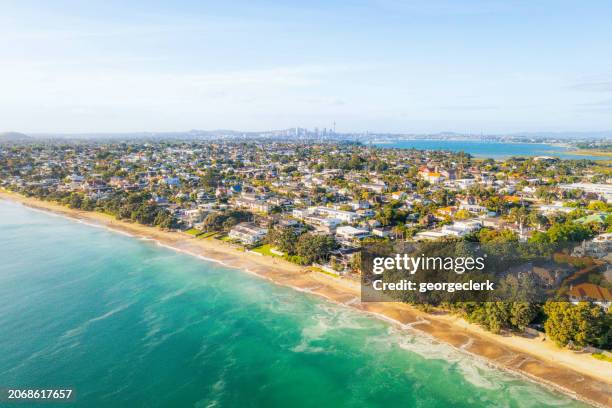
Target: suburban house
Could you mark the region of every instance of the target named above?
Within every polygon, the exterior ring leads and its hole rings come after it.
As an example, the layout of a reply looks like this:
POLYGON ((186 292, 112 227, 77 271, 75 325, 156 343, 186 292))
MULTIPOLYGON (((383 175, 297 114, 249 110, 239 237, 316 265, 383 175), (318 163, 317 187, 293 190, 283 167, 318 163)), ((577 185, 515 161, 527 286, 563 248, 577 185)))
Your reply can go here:
POLYGON ((582 283, 571 287, 568 293, 571 302, 575 304, 581 301, 588 301, 598 305, 607 311, 612 304, 612 290, 590 283, 582 283))
POLYGON ((543 214, 545 215, 557 213, 559 212, 568 213, 574 210, 574 208, 564 206, 562 202, 557 202, 556 202, 549 204, 543 204, 539 206, 538 206, 537 210, 543 214))
POLYGON ((367 183, 361 185, 364 189, 372 191, 379 194, 385 192, 387 187, 385 183, 367 183))
POLYGON ((445 237, 461 237, 478 230, 482 227, 482 222, 479 220, 468 220, 464 221, 457 221, 450 225, 446 225, 438 230, 429 230, 420 232, 415 235, 415 240, 436 240, 445 237))
POLYGON ((449 235, 461 237, 478 230, 482 227, 482 223, 478 220, 467 220, 465 221, 456 221, 451 225, 447 225, 442 228, 441 232, 447 235, 449 235))
POLYGON ((342 223, 340 219, 334 218, 326 218, 312 215, 314 216, 307 216, 303 219, 304 223, 314 227, 318 232, 327 233, 333 233, 338 225, 342 223))
POLYGON ((230 238, 238 240, 244 244, 250 246, 255 245, 261 242, 265 237, 268 231, 264 228, 262 228, 250 222, 244 222, 237 225, 231 229, 228 235, 230 238))
POLYGON ((356 240, 360 240, 371 235, 369 230, 357 228, 350 226, 341 226, 336 229, 336 236, 340 242, 350 242, 356 240))
POLYGON ((428 181, 428 182, 433 184, 442 182, 444 180, 444 176, 439 172, 431 169, 427 167, 423 167, 419 170, 418 174, 421 179, 428 181))
POLYGON ((243 196, 235 199, 234 203, 236 207, 241 208, 245 208, 254 212, 258 212, 266 214, 270 211, 271 205, 266 201, 250 195, 243 195, 243 196))
POLYGON ((296 218, 305 220, 308 218, 316 217, 323 218, 335 219, 341 222, 349 223, 353 223, 357 221, 361 218, 361 215, 355 212, 350 211, 346 211, 325 207, 310 207, 307 209, 294 209, 291 214, 296 218))
POLYGON ((339 210, 325 207, 315 207, 309 209, 311 213, 341 220, 343 222, 350 223, 354 223, 362 217, 360 215, 354 212, 348 211, 339 210))
POLYGON ((612 184, 606 184, 584 183, 573 183, 571 184, 559 184, 558 188, 563 191, 581 190, 587 193, 591 193, 603 198, 607 201, 612 201, 612 184))

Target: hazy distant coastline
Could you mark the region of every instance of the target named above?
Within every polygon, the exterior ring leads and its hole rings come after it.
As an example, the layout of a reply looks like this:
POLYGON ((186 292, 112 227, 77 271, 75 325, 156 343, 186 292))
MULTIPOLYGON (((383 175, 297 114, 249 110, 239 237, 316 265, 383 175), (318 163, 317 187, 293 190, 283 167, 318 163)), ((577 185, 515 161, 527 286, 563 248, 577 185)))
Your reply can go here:
POLYGON ((88 140, 97 139, 197 139, 269 139, 280 138, 330 140, 350 140, 379 143, 402 140, 446 140, 495 141, 533 143, 573 143, 579 140, 591 141, 596 140, 612 140, 612 130, 607 131, 577 132, 529 132, 486 134, 480 134, 457 132, 420 133, 402 132, 378 132, 374 131, 352 132, 337 132, 331 129, 323 128, 308 129, 299 127, 287 128, 288 129, 252 131, 234 130, 227 129, 175 131, 162 132, 156 131, 122 132, 40 132, 27 133, 9 132, 0 133, 0 141, 4 139, 37 139, 58 139, 75 140, 84 139, 88 140))

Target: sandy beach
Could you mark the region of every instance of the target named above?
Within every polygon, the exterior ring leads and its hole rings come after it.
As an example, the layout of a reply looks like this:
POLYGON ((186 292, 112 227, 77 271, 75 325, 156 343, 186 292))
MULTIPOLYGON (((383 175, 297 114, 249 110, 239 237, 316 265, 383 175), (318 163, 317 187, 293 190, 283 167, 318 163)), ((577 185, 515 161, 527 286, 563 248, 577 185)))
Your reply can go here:
POLYGON ((612 363, 595 359, 590 354, 559 349, 551 341, 543 341, 543 336, 531 338, 516 335, 496 335, 488 332, 455 316, 444 314, 427 314, 402 303, 361 303, 359 282, 351 279, 337 278, 301 267, 279 259, 241 251, 227 244, 211 238, 200 239, 184 233, 163 231, 155 228, 118 220, 104 214, 71 209, 57 204, 26 197, 10 192, 0 191, 0 199, 10 200, 40 210, 48 211, 88 223, 156 241, 162 245, 251 273, 278 284, 323 297, 331 301, 369 313, 410 330, 416 330, 484 360, 496 367, 504 369, 551 387, 596 406, 612 407, 612 363))

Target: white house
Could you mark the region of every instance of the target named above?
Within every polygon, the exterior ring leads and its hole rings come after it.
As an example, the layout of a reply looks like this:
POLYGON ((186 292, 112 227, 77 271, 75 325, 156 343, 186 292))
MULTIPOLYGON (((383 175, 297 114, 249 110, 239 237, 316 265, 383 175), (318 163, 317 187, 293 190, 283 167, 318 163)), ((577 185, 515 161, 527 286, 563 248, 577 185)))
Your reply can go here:
POLYGON ((341 226, 336 229, 336 235, 339 240, 349 240, 362 239, 370 235, 370 231, 363 229, 357 228, 350 226, 341 226))
POLYGON ((335 218, 347 223, 354 223, 362 217, 360 215, 354 212, 348 211, 339 210, 325 207, 312 207, 308 209, 310 213, 324 216, 328 218, 335 218))
POLYGON ((472 232, 476 231, 482 227, 482 222, 479 220, 467 220, 465 221, 457 221, 450 225, 446 225, 439 230, 435 231, 425 231, 415 234, 415 240, 434 240, 445 237, 453 236, 462 237, 472 232))
POLYGON ((260 242, 264 239, 268 231, 264 228, 262 228, 252 223, 248 222, 244 222, 239 224, 232 228, 228 235, 230 238, 238 240, 247 245, 255 245, 260 242))
POLYGON ((360 186, 363 187, 363 188, 374 192, 379 194, 384 192, 387 188, 386 184, 382 183, 367 183, 360 186))
POLYGON ((317 231, 327 233, 332 233, 336 228, 336 227, 342 223, 342 221, 336 218, 326 218, 313 215, 312 216, 308 216, 303 219, 305 223, 314 227, 317 231))
POLYGON ((581 183, 573 183, 571 184, 561 184, 557 187, 562 190, 582 190, 587 193, 591 193, 596 194, 602 197, 607 201, 612 201, 612 184, 581 183))
POLYGON ((293 209, 292 212, 292 216, 298 219, 303 219, 309 215, 309 213, 307 209, 293 209))
POLYGON ((442 228, 441 232, 445 233, 448 235, 452 235, 461 237, 478 230, 482 227, 482 222, 478 220, 468 220, 464 221, 456 221, 451 225, 447 225, 442 228))
POLYGON ((559 212, 569 213, 575 209, 571 207, 565 207, 562 202, 557 201, 551 204, 546 204, 540 205, 537 210, 543 214, 551 214, 559 212))
POLYGON ((462 203, 459 205, 459 209, 465 210, 469 212, 476 213, 483 213, 487 212, 487 208, 484 206, 476 204, 462 203))

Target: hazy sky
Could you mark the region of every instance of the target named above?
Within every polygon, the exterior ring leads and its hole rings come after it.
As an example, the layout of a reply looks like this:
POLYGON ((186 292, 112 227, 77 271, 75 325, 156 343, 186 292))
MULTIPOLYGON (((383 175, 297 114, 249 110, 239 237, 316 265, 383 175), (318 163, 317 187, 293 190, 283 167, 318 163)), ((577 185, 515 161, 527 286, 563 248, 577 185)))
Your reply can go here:
POLYGON ((188 2, 124 1, 0 1, 0 129, 26 132, 95 132, 212 129, 264 130, 291 127, 331 127, 336 120, 338 131, 369 131, 418 132, 442 131, 481 132, 612 130, 612 1, 438 1, 297 1, 293 2, 241 1, 188 2))

